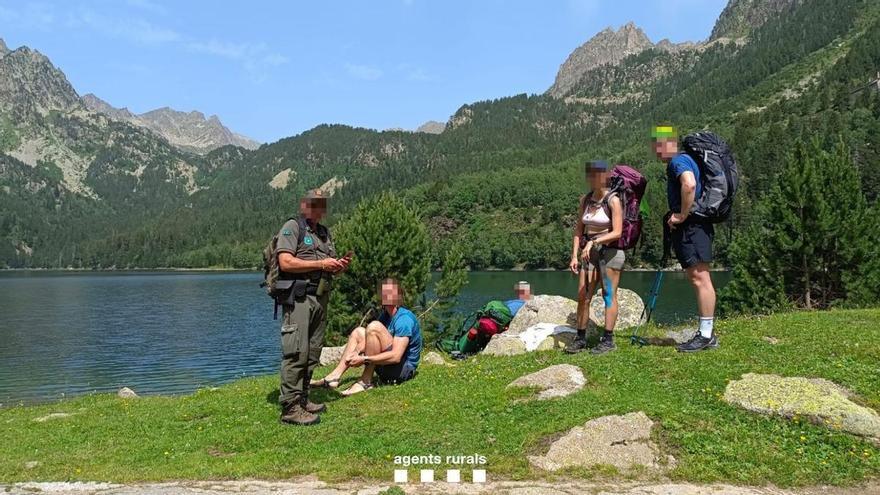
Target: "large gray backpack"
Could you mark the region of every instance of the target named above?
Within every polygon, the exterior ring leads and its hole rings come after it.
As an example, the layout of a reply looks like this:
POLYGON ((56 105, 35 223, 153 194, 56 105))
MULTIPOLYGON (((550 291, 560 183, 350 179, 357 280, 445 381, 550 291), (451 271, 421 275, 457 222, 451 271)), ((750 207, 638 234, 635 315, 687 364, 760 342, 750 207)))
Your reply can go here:
POLYGON ((725 221, 730 215, 738 185, 738 169, 734 155, 725 141, 712 132, 698 132, 684 137, 682 141, 683 150, 699 165, 701 180, 701 196, 695 200, 691 213, 710 223, 717 223, 725 221))

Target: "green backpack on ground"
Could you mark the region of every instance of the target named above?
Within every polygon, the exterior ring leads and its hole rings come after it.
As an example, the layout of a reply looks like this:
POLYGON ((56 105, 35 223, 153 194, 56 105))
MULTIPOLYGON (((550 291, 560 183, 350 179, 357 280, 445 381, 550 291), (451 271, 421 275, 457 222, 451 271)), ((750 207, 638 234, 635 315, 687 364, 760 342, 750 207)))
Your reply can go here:
POLYGON ((489 301, 484 307, 468 316, 456 332, 451 332, 447 335, 440 338, 436 341, 436 345, 437 349, 448 354, 468 355, 477 353, 485 346, 485 342, 481 344, 477 341, 467 339, 469 330, 474 327, 481 318, 490 318, 498 324, 499 328, 506 329, 513 317, 506 305, 502 301, 489 301))

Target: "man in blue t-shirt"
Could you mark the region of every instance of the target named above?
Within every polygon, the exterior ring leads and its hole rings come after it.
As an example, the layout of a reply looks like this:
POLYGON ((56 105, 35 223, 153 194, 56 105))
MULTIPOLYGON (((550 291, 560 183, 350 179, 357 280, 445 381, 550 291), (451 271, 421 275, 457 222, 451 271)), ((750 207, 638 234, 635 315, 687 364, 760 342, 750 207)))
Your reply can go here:
POLYGON ((710 223, 701 222, 690 215, 694 202, 702 195, 701 174, 698 164, 688 154, 679 152, 677 132, 670 126, 656 126, 653 133, 653 150, 658 158, 667 163, 667 191, 669 211, 665 219, 664 235, 668 234, 678 260, 695 290, 700 321, 699 330, 690 341, 678 346, 679 352, 694 352, 718 347, 718 340, 714 333, 714 316, 716 297, 715 290, 711 279, 710 264, 712 260, 712 245, 714 237, 714 226, 710 223))
POLYGON ((373 371, 385 383, 402 383, 412 378, 419 363, 423 343, 418 320, 411 311, 401 306, 402 298, 402 290, 397 280, 389 278, 382 281, 380 285, 380 297, 383 309, 379 319, 370 323, 365 327, 359 327, 353 330, 337 367, 322 379, 313 381, 310 385, 332 388, 338 387, 340 379, 349 367, 364 367, 361 379, 341 394, 346 396, 365 391, 373 388, 373 371))

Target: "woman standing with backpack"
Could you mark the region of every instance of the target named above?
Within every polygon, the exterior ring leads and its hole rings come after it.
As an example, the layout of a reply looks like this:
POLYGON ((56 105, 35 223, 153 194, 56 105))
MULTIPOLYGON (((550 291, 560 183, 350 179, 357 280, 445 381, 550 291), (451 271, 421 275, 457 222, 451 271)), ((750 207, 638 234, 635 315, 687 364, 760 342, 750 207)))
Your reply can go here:
POLYGON ((572 243, 571 271, 579 277, 577 320, 577 336, 564 350, 569 353, 578 353, 587 349, 586 332, 589 321, 591 300, 598 286, 602 287, 605 310, 605 325, 598 345, 591 350, 591 354, 601 354, 614 350, 613 333, 618 314, 617 290, 625 259, 624 251, 615 247, 623 232, 623 205, 620 196, 611 190, 609 165, 603 161, 594 161, 586 165, 587 181, 592 190, 581 198, 572 243))

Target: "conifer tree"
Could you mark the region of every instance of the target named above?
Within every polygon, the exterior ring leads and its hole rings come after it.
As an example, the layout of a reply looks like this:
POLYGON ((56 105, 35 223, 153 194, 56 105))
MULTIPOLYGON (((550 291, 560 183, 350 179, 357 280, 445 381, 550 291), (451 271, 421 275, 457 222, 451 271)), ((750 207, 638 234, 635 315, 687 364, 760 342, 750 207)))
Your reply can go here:
POLYGON ((777 182, 766 197, 756 205, 755 224, 732 244, 731 253, 733 280, 722 292, 722 309, 726 311, 769 311, 792 305, 809 309, 823 308, 846 303, 848 296, 859 294, 851 303, 866 304, 876 287, 870 280, 862 282, 860 267, 866 270, 873 269, 867 261, 878 237, 876 223, 868 221, 868 209, 859 178, 848 149, 841 141, 831 153, 824 151, 817 139, 807 144, 799 143, 786 160, 777 182))

